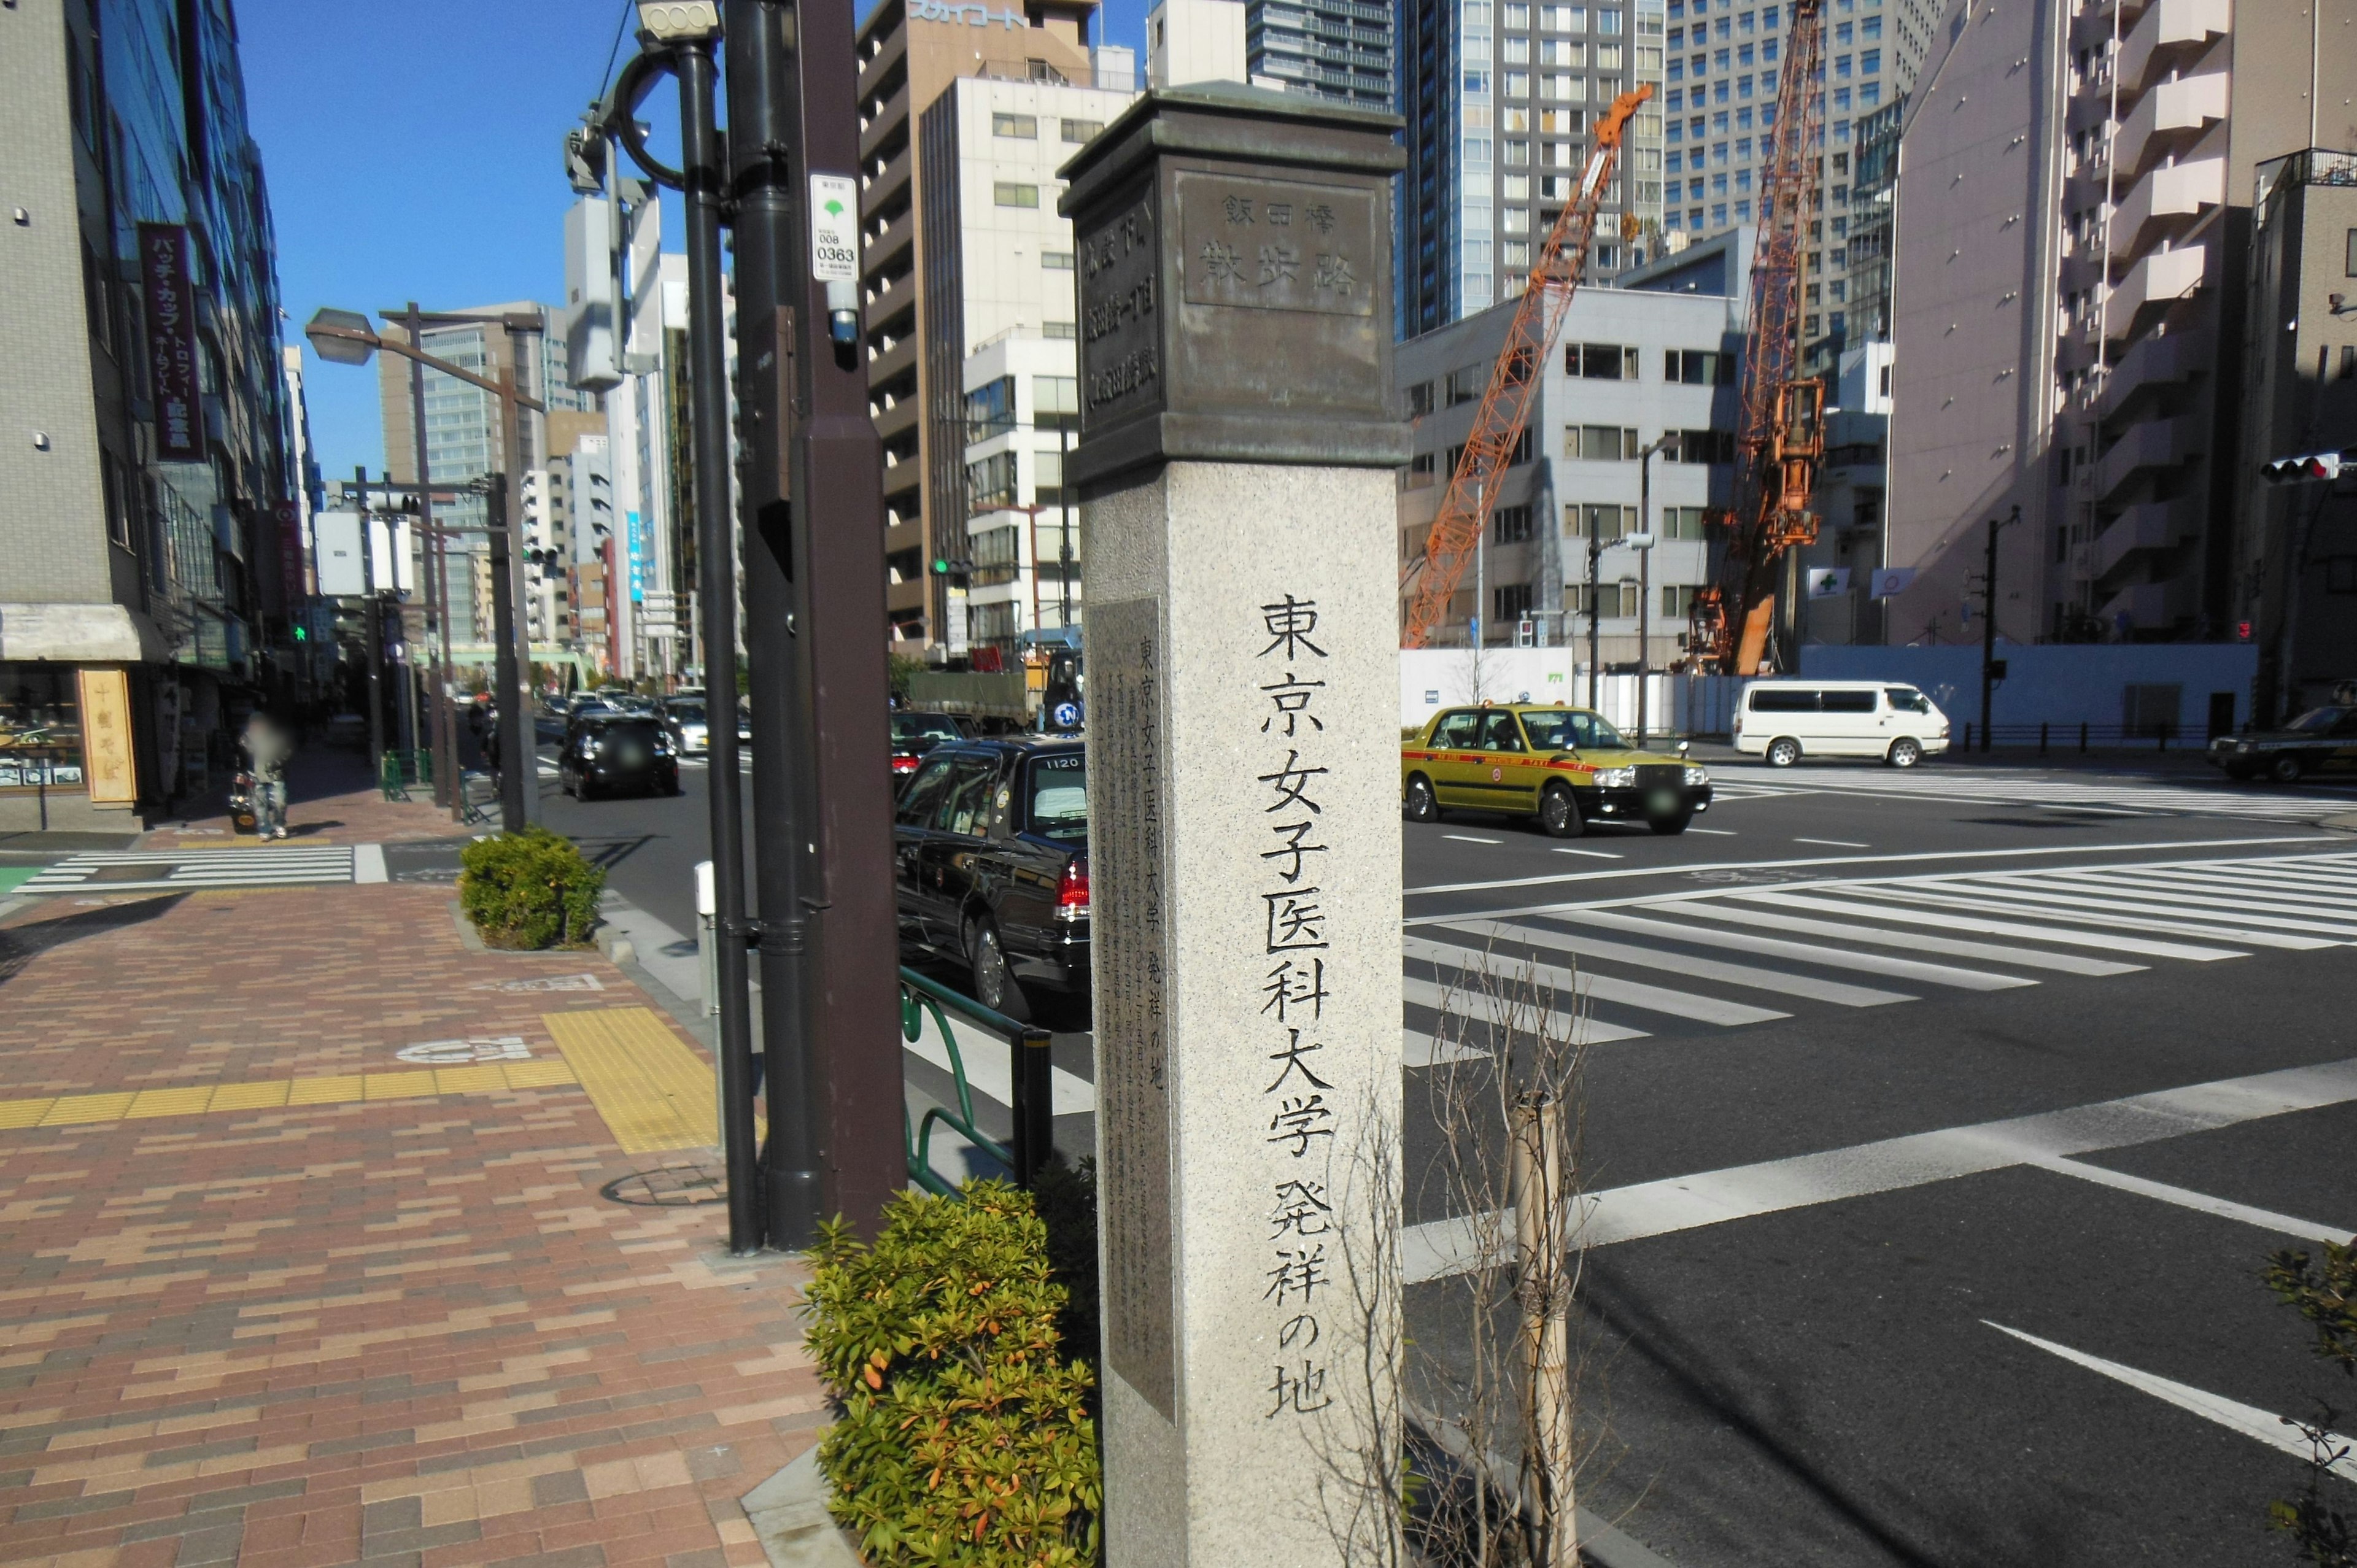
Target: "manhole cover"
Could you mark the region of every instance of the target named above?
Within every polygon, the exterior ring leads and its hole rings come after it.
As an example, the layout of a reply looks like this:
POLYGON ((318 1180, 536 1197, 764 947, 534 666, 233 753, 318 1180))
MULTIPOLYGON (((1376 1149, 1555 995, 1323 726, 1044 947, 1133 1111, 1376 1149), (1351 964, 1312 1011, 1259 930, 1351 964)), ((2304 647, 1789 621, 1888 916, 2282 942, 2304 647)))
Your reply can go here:
POLYGON ((635 1206, 676 1208, 719 1204, 726 1200, 725 1173, 716 1165, 689 1164, 628 1175, 604 1185, 600 1195, 611 1201, 635 1206))

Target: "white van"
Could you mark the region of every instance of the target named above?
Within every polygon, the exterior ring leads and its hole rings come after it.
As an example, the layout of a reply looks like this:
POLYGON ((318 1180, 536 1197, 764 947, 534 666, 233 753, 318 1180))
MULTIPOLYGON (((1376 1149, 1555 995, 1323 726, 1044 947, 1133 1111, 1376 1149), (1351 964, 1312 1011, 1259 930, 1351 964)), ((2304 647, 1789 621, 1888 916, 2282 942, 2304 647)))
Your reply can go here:
POLYGON ((1894 768, 1911 768, 1925 756, 1942 754, 1949 748, 1950 727, 1945 716, 1920 690, 1904 684, 1859 681, 1769 680, 1745 687, 1733 719, 1733 740, 1739 752, 1764 756, 1771 767, 1790 767, 1803 757, 1877 757, 1894 768))

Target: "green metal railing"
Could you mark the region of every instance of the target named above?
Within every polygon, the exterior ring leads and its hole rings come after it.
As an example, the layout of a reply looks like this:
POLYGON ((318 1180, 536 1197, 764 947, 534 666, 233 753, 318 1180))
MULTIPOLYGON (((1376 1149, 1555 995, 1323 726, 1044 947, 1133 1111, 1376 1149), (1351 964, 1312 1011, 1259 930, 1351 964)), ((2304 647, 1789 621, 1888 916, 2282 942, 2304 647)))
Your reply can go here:
POLYGON ((430 751, 417 749, 386 749, 381 759, 380 786, 385 800, 407 800, 410 786, 431 786, 433 779, 433 759, 430 751))
POLYGON ((904 1103, 904 1137, 909 1179, 934 1193, 955 1197, 957 1189, 931 1168, 930 1140, 935 1124, 945 1125, 976 1147, 1008 1166, 1019 1187, 1028 1189, 1047 1162, 1052 1144, 1052 1068, 1049 1031, 1013 1019, 906 967, 899 969, 901 1027, 905 1043, 920 1041, 929 1016, 950 1058, 956 1105, 930 1107, 913 1125, 904 1103), (1004 1039, 1010 1052, 1013 1138, 1006 1143, 988 1136, 976 1125, 963 1052, 950 1021, 951 1012, 1004 1039))

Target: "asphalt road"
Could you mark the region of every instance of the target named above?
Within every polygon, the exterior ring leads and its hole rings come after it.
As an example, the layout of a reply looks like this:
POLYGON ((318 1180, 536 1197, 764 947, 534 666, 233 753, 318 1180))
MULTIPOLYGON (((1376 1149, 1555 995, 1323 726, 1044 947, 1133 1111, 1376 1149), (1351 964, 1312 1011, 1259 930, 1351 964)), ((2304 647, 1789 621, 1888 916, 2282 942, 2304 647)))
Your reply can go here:
MULTIPOLYGON (((1581 1289, 1583 1505, 1679 1568, 1765 1564, 2255 1564, 2291 1561, 2264 1517, 2306 1477, 2278 1420, 2349 1392, 2256 1277, 2271 1251, 2357 1230, 2357 836, 2322 824, 2357 809, 2357 792, 2229 786, 2205 771, 1932 765, 1910 774, 1831 765, 1782 772, 1714 761, 1720 799, 1682 838, 1604 827, 1567 843, 1478 814, 1406 829, 1411 1333, 1424 1351, 1463 1342, 1465 1289, 1441 1262, 1454 1215, 1425 1175, 1437 1142, 1416 1037, 1449 1032, 1425 1002, 1463 961, 1523 968, 1584 997, 1583 1184, 1596 1195, 1581 1289)), ((692 865, 705 854, 704 772, 689 768, 681 798, 574 803, 543 779, 544 818, 608 863, 616 891, 683 931, 692 928, 692 865)), ((1058 1065, 1090 1079, 1088 1036, 1060 1036, 1058 1065)), ((943 1100, 948 1075, 909 1055, 912 1090, 943 1100)), ((1059 1144, 1089 1148, 1093 1117, 1060 1116, 1059 1144)))

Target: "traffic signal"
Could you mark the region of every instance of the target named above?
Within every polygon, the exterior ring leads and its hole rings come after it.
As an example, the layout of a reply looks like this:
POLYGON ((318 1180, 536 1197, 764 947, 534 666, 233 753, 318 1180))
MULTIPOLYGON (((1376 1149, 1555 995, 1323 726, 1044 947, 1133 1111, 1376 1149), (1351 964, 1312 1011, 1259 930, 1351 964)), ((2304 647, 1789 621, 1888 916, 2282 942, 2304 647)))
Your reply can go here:
POLYGON ((2261 465, 2262 477, 2269 483, 2284 484, 2337 480, 2345 467, 2357 468, 2357 457, 2347 452, 2323 452, 2278 457, 2261 465))
POLYGON ((308 641, 308 628, 297 622, 292 628, 294 639, 298 642, 308 641))
POLYGON ((961 588, 969 586, 973 564, 970 560, 936 557, 931 562, 933 575, 946 579, 951 586, 961 588))

